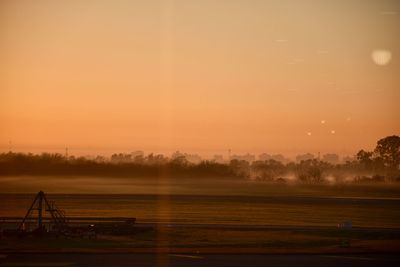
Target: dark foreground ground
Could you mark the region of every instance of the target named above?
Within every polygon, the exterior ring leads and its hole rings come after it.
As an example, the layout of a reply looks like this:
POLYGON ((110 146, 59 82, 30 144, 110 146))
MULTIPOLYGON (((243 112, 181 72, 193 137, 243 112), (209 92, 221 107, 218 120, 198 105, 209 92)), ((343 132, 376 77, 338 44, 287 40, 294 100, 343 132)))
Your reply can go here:
POLYGON ((194 254, 97 254, 13 254, 8 256, 0 264, 0 266, 57 266, 94 267, 105 266, 115 267, 124 266, 139 266, 143 267, 152 266, 180 266, 184 267, 197 266, 248 267, 267 266, 271 267, 278 266, 294 266, 298 267, 307 266, 319 266, 323 267, 338 266, 400 266, 400 257, 395 254, 375 254, 315 255, 234 255, 214 254, 212 255, 194 254))

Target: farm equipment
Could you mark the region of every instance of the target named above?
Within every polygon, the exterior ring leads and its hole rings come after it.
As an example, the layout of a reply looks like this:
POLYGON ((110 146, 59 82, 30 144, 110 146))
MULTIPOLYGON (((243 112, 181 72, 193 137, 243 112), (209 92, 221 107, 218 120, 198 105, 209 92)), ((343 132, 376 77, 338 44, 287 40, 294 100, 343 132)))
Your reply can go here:
POLYGON ((64 210, 57 207, 54 202, 50 202, 43 191, 40 191, 35 197, 24 218, 16 217, 4 217, 0 218, 1 222, 6 225, 12 225, 17 223, 17 228, 6 229, 0 232, 6 235, 31 236, 50 236, 72 238, 96 238, 97 234, 125 235, 134 234, 138 230, 135 226, 136 218, 116 217, 66 217, 64 210))
POLYGON ((43 191, 40 191, 35 198, 18 228, 18 231, 23 232, 32 231, 32 233, 41 234, 51 232, 63 232, 68 230, 68 226, 66 217, 64 211, 56 207, 55 202, 49 202, 45 195, 43 191), (36 226, 33 230, 26 226, 33 222, 32 221, 32 219, 36 226), (44 214, 45 212, 50 213, 50 219, 45 218, 44 214), (35 220, 34 214, 37 210, 37 216, 35 220))

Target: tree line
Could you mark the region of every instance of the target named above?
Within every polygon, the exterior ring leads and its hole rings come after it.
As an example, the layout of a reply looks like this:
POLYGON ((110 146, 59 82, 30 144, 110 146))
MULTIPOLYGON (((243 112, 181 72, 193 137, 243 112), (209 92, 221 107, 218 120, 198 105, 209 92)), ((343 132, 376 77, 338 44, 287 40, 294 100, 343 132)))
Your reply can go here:
MULTIPOLYGON (((339 183, 351 181, 356 183, 375 182, 400 182, 400 137, 394 135, 380 139, 373 151, 359 150, 354 160, 339 164, 334 164, 318 159, 310 159, 297 162, 283 163, 272 159, 249 162, 244 160, 233 159, 228 163, 220 163, 208 160, 204 160, 197 163, 191 163, 182 155, 171 158, 160 155, 150 154, 146 156, 142 155, 136 157, 131 161, 108 161, 102 158, 92 159, 81 157, 66 157, 60 154, 43 153, 39 155, 35 154, 15 153, 10 152, 0 154, 0 176, 30 175, 77 176, 141 177, 160 177, 164 176, 177 177, 243 178, 274 182, 285 182, 292 180, 303 183, 313 184, 324 183, 328 181, 339 183)), ((116 158, 121 158, 124 154, 115 154, 116 158)))

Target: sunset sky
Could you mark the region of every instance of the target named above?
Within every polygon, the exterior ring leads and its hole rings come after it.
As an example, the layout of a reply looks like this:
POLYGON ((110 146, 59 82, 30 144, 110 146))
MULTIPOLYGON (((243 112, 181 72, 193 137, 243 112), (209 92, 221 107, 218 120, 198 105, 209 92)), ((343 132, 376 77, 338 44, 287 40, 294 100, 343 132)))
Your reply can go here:
POLYGON ((38 153, 44 151, 63 153, 67 145, 71 154, 106 154, 139 150, 169 153, 176 150, 204 155, 235 153, 280 153, 290 156, 307 152, 332 152, 348 156, 362 148, 373 149, 377 140, 388 135, 400 135, 400 1, 370 0, 323 1, 277 0, 153 0, 139 1, 117 0, 58 0, 1 0, 0 5, 0 151, 21 151, 38 153))

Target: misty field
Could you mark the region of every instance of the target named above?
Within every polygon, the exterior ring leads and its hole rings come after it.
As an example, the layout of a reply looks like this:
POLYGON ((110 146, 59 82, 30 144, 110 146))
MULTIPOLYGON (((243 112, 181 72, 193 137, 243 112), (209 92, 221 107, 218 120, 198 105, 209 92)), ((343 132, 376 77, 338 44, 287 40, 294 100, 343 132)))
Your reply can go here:
POLYGON ((133 234, 114 236, 100 233, 95 240, 77 238, 69 239, 48 238, 43 240, 15 238, 0 240, 0 250, 5 251, 48 251, 55 250, 84 252, 104 250, 134 252, 151 252, 157 248, 170 249, 177 252, 192 253, 198 251, 202 253, 278 253, 293 252, 334 253, 343 251, 352 252, 377 251, 398 251, 400 247, 400 209, 400 188, 395 184, 365 185, 310 185, 282 184, 236 179, 209 178, 205 179, 177 178, 141 178, 47 177, 4 177, 0 179, 0 202, 5 204, 0 206, 0 217, 10 216, 23 217, 38 190, 44 190, 49 200, 54 202, 66 212, 67 217, 135 217, 137 221, 137 232, 133 234), (336 225, 350 220, 354 226, 351 231, 340 229, 336 225), (351 248, 340 248, 343 240, 351 241, 351 248))
POLYGON ((50 199, 67 212, 67 216, 109 216, 136 217, 139 223, 211 224, 232 225, 251 225, 334 226, 344 221, 351 221, 353 226, 372 227, 400 227, 400 187, 392 184, 376 185, 324 185, 312 186, 265 183, 245 180, 215 179, 151 179, 66 177, 62 178, 57 177, 3 177, 0 181, 0 202, 8 204, 0 206, 0 216, 23 216, 37 192, 44 189, 50 199))

